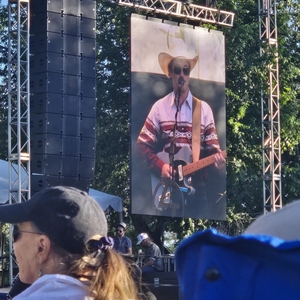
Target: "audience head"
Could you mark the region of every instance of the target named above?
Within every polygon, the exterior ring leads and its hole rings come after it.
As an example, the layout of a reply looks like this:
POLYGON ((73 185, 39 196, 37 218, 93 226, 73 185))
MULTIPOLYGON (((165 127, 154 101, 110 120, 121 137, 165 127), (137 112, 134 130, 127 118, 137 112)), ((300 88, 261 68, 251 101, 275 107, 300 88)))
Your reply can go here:
POLYGON ((29 200, 25 202, 0 206, 0 222, 14 224, 14 250, 19 266, 20 281, 31 284, 43 274, 64 274, 81 280, 90 282, 91 295, 96 299, 109 299, 110 295, 116 295, 122 300, 135 295, 134 283, 123 259, 111 249, 113 245, 113 240, 107 236, 107 223, 105 215, 100 206, 86 192, 70 187, 57 186, 44 189, 37 193, 29 200))
POLYGON ((126 224, 123 222, 119 223, 116 226, 116 236, 119 237, 123 237, 125 235, 126 229, 126 224))
POLYGON ((138 243, 137 241, 137 245, 140 245, 146 247, 144 246, 148 246, 147 245, 150 240, 150 239, 147 233, 140 233, 137 237, 138 243))

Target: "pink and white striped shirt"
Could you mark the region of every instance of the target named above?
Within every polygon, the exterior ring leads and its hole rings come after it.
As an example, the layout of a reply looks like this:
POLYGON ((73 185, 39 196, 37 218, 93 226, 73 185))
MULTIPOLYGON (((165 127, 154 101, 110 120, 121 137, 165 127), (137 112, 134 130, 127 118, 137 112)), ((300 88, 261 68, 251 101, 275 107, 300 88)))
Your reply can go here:
MULTIPOLYGON (((143 161, 146 162, 149 168, 160 172, 161 168, 165 163, 158 158, 156 153, 162 151, 169 153, 170 149, 170 145, 173 138, 173 133, 175 121, 176 106, 175 103, 175 96, 174 92, 172 92, 163 98, 154 103, 139 135, 137 142, 137 151, 138 155, 143 157, 143 161), (157 145, 161 145, 161 149, 157 149, 157 145)), ((211 108, 205 101, 201 101, 201 152, 200 157, 202 158, 220 151, 220 148, 213 115, 211 108)), ((190 91, 177 114, 177 126, 175 144, 175 154, 184 147, 189 147, 192 151, 192 105, 193 97, 190 91)))

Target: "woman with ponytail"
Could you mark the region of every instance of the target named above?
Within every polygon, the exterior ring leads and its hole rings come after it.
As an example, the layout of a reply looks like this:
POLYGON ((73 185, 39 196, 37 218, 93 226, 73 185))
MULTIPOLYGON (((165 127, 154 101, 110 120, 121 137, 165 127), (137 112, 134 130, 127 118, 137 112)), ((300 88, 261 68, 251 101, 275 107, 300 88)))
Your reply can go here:
POLYGON ((0 222, 14 224, 13 237, 14 252, 19 266, 19 278, 21 282, 31 286, 12 299, 19 300, 27 299, 34 300, 48 299, 53 300, 65 299, 80 300, 121 300, 138 299, 136 285, 129 270, 129 267, 123 258, 113 250, 113 239, 107 236, 107 225, 104 213, 98 204, 84 192, 74 188, 58 186, 45 189, 35 195, 28 201, 21 203, 0 206, 0 222))

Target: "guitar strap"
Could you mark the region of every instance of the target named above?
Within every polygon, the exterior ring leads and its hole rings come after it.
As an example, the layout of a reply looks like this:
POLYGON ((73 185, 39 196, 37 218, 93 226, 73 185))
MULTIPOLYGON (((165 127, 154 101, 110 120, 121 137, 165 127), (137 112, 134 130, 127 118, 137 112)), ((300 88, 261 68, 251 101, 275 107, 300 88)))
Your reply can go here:
POLYGON ((200 153, 201 143, 200 139, 201 135, 201 100, 200 100, 193 96, 192 113, 192 154, 193 162, 197 162, 200 158, 200 153))

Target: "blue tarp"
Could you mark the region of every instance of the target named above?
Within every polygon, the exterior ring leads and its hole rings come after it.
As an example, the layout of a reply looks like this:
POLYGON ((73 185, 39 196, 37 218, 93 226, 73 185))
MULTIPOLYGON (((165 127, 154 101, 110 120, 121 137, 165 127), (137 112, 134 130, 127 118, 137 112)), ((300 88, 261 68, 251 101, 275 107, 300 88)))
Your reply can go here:
MULTIPOLYGON (((89 195, 96 200, 103 210, 106 210, 110 205, 116 212, 122 212, 123 208, 123 203, 122 198, 92 189, 89 189, 89 195)), ((8 169, 8 162, 4 160, 0 160, 0 204, 6 203, 9 199, 9 195, 8 190, 9 192, 8 169)), ((25 170, 21 169, 22 178, 21 182, 24 184, 24 189, 28 187, 28 182, 23 179, 27 178, 27 174, 25 170)), ((12 181, 16 181, 18 172, 12 171, 12 181)), ((14 166, 15 169, 18 166, 14 166)))

